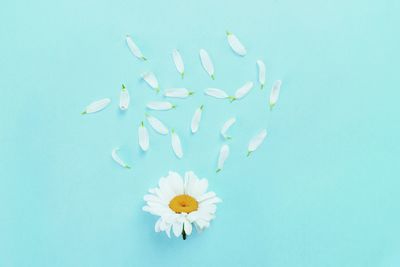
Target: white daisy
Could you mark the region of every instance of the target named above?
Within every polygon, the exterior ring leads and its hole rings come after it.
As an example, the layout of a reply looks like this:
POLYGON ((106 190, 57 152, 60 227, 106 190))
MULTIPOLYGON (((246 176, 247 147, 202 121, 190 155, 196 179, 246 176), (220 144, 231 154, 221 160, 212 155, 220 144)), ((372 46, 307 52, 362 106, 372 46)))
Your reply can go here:
POLYGON ((155 232, 165 231, 168 237, 170 237, 171 229, 176 237, 181 236, 185 240, 187 235, 192 234, 192 223, 200 231, 209 227, 211 220, 215 219, 216 204, 222 201, 212 192, 207 192, 208 183, 207 179, 200 179, 191 171, 185 173, 184 180, 177 172, 171 172, 165 177, 161 177, 159 181, 159 187, 155 188, 149 190, 150 194, 145 195, 146 206, 143 207, 143 210, 152 214, 160 217, 155 224, 155 232))

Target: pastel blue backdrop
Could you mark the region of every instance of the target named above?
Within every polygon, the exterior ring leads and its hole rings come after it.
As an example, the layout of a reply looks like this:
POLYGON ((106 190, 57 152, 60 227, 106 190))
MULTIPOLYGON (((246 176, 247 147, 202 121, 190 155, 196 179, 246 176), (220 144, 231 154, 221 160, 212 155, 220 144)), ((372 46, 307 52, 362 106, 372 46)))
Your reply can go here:
POLYGON ((399 193, 400 182, 399 57, 400 1, 231 1, 201 1, 71 0, 49 1, 2 0, 0 12, 0 145, 0 266, 24 267, 69 266, 232 266, 376 267, 400 266, 399 193), (154 217, 141 211, 143 194, 170 170, 183 171, 190 170, 209 179, 210 187, 225 201, 218 206, 217 218, 204 233, 192 235, 185 241, 154 233, 154 217), (151 148, 145 155, 138 150, 137 128, 144 115, 146 101, 162 99, 138 78, 143 71, 155 71, 162 88, 186 86, 197 93, 187 100, 170 100, 179 106, 170 112, 152 112, 181 135, 185 156, 179 161, 172 153, 169 137, 160 136, 151 131, 151 148), (254 88, 247 98, 232 104, 205 97, 202 92, 205 87, 220 87, 232 92, 248 80, 256 81, 256 63, 259 57, 267 63, 267 89, 254 88), (237 116, 237 124, 232 128, 231 155, 220 175, 215 173, 218 150, 223 143, 218 132, 221 124, 231 116, 237 116), (245 158, 247 141, 265 126, 270 134, 260 149, 249 158, 245 158), (225 30, 233 31, 247 47, 248 55, 243 58, 234 55, 226 41, 225 30), (216 80, 212 82, 199 63, 198 50, 206 48, 215 62, 216 80), (102 97, 111 97, 112 105, 100 113, 84 116, 79 114, 87 104, 102 97), (274 111, 268 112, 267 95, 275 79, 283 79, 281 97, 274 111), (135 59, 126 47, 124 36, 130 33, 149 60, 145 63, 135 59), (128 112, 119 112, 117 104, 121 83, 125 83, 133 98, 128 112), (195 108, 203 103, 205 108, 200 130, 194 137, 189 131, 190 120, 195 108), (172 48, 180 49, 186 65, 186 78, 181 80, 171 60, 172 48), (122 157, 134 167, 130 170, 122 169, 111 160, 110 151, 120 145, 122 157))

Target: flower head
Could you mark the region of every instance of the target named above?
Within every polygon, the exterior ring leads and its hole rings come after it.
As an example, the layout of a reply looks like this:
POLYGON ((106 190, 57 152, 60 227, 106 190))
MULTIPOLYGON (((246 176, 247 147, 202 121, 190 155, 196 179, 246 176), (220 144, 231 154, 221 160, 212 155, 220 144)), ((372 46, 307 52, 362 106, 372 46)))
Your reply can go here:
POLYGON ((144 199, 147 203, 143 210, 160 217, 155 224, 155 232, 165 231, 168 237, 170 237, 171 229, 176 237, 182 236, 185 240, 187 235, 192 234, 192 223, 200 231, 210 226, 210 221, 215 218, 216 204, 222 201, 212 192, 207 192, 208 182, 206 179, 200 179, 191 171, 185 173, 184 180, 177 172, 171 172, 165 177, 161 177, 159 181, 159 187, 155 188, 149 190, 150 194, 145 195, 144 199))

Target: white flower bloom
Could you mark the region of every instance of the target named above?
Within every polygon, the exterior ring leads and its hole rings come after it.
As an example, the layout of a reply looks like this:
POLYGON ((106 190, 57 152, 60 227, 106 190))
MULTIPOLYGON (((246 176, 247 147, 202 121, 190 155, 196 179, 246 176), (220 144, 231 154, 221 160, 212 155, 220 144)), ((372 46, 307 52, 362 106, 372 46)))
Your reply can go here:
POLYGON ((106 98, 96 101, 93 102, 88 105, 83 112, 81 112, 82 115, 86 114, 93 113, 97 112, 107 107, 111 101, 109 98, 106 98))
POLYGON ((280 92, 281 84, 282 84, 281 80, 277 80, 274 84, 271 90, 269 102, 270 109, 272 109, 275 105, 278 100, 280 92))
POLYGON ((249 155, 256 150, 263 142, 267 135, 267 133, 266 129, 263 129, 263 130, 256 135, 256 136, 251 139, 248 145, 248 151, 247 156, 251 156, 249 155))
POLYGON ((182 79, 184 78, 184 65, 183 60, 178 50, 176 49, 174 49, 172 53, 173 59, 174 62, 177 70, 181 75, 182 79))
POLYGON ((210 57, 206 50, 202 49, 200 49, 200 52, 199 52, 202 65, 205 70, 213 80, 215 79, 214 72, 214 67, 210 57))
POLYGON ((126 35, 126 41, 129 48, 133 55, 138 58, 142 60, 147 60, 143 55, 141 51, 138 47, 134 42, 130 35, 126 35))
POLYGON ((232 101, 240 99, 246 96, 250 91, 253 87, 253 82, 246 82, 244 85, 236 90, 234 97, 230 97, 232 101))
POLYGON ((233 118, 228 119, 223 125, 220 132, 221 134, 224 138, 225 139, 231 139, 231 136, 229 136, 228 137, 227 132, 232 125, 236 122, 236 118, 232 117, 233 118))
POLYGON ((129 92, 123 84, 122 87, 120 94, 120 101, 119 105, 121 110, 125 110, 128 109, 130 101, 130 97, 129 92))
POLYGON ((172 109, 177 107, 169 102, 159 101, 152 101, 147 104, 147 108, 154 110, 159 110, 163 111, 172 109))
POLYGON ((261 88, 262 90, 265 84, 266 76, 266 68, 264 62, 261 60, 257 60, 257 64, 259 72, 258 78, 259 76, 259 81, 261 88))
POLYGON ((229 98, 229 95, 224 91, 220 89, 216 88, 206 88, 204 92, 205 94, 213 97, 216 98, 222 99, 229 98))
POLYGON ((200 179, 191 171, 185 173, 184 180, 177 172, 171 172, 165 177, 161 177, 159 181, 159 187, 149 190, 150 194, 144 195, 144 200, 146 204, 142 209, 151 214, 159 217, 154 228, 156 232, 165 232, 169 238, 172 232, 178 238, 181 234, 184 241, 187 235, 191 235, 193 223, 200 232, 209 226, 211 221, 215 218, 216 208, 216 204, 221 202, 214 192, 207 192, 208 184, 207 179, 200 179))
POLYGON ((229 152, 230 150, 228 145, 225 144, 221 147, 218 160, 218 164, 217 171, 215 172, 220 172, 223 168, 225 162, 229 155, 229 152))
POLYGON ((113 160, 121 166, 125 168, 130 169, 130 166, 129 166, 121 159, 117 153, 119 149, 118 147, 113 149, 111 155, 113 160))
POLYGON ((146 72, 141 75, 143 80, 153 89, 156 90, 157 94, 160 91, 158 81, 154 73, 150 72, 146 72))
POLYGON ((143 151, 147 151, 149 147, 149 135, 147 129, 144 125, 143 121, 142 121, 139 127, 138 132, 138 138, 139 144, 141 148, 143 151))
POLYGON ((198 108, 197 108, 192 118, 191 125, 191 129, 192 133, 196 133, 198 131, 203 109, 203 105, 202 105, 198 108))
POLYGON ((175 129, 172 129, 171 134, 171 143, 173 150, 175 154, 178 158, 182 158, 183 156, 183 152, 181 142, 179 137, 174 130, 175 129))
POLYGON ((167 89, 164 94, 164 96, 174 98, 185 98, 189 96, 194 94, 194 92, 187 90, 189 89, 183 88, 175 88, 171 89, 167 89))
POLYGON ((245 56, 247 52, 244 46, 243 45, 235 35, 229 32, 226 32, 227 36, 228 42, 230 46, 234 52, 241 56, 245 56))
POLYGON ((153 116, 150 115, 146 113, 145 115, 149 123, 154 130, 159 133, 163 135, 167 135, 169 132, 168 128, 159 120, 153 116))

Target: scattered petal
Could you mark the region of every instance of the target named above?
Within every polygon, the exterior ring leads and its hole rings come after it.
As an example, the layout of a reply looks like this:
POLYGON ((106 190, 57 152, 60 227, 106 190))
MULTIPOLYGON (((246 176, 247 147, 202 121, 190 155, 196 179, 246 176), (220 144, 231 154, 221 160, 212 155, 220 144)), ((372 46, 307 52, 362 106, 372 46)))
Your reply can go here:
POLYGON ((191 125, 191 129, 192 133, 196 133, 198 131, 203 109, 203 105, 201 105, 195 112, 192 118, 191 125))
POLYGON ((114 161, 120 165, 121 166, 125 168, 130 168, 130 166, 129 166, 121 159, 117 153, 119 149, 118 147, 113 149, 111 155, 114 161))
POLYGON ((203 49, 200 49, 200 52, 199 52, 202 65, 205 70, 213 80, 215 79, 214 72, 214 67, 210 57, 207 51, 203 49))
POLYGON ((220 132, 221 134, 224 138, 225 139, 231 139, 231 136, 229 136, 228 137, 227 132, 232 125, 236 122, 236 118, 232 117, 233 118, 228 119, 223 125, 220 132))
POLYGON ((247 52, 244 46, 243 45, 235 35, 229 32, 227 32, 227 36, 228 42, 233 51, 237 54, 241 56, 245 56, 247 52))
POLYGON ((220 172, 223 168, 225 162, 229 155, 229 146, 225 144, 221 147, 218 160, 218 164, 217 171, 215 172, 220 172))
POLYGON ((187 90, 189 89, 183 88, 172 88, 174 89, 169 89, 165 91, 164 96, 174 98, 185 98, 189 96, 194 94, 194 92, 187 90))
POLYGON ((266 68, 264 62, 261 60, 257 60, 257 64, 259 72, 258 78, 259 76, 259 81, 261 89, 263 89, 264 85, 265 85, 266 75, 266 68))
POLYGON ((258 148, 263 142, 267 135, 267 133, 266 129, 263 129, 263 130, 250 140, 249 144, 248 145, 248 151, 247 156, 248 156, 258 148))
POLYGON ((171 142, 173 150, 175 154, 178 158, 182 158, 183 157, 183 153, 180 139, 179 137, 174 130, 175 129, 172 129, 171 134, 171 142))
POLYGON ((270 109, 272 110, 272 109, 275 105, 278 100, 280 92, 281 84, 282 84, 281 80, 277 80, 274 84, 271 90, 269 102, 270 109))
POLYGON ((160 91, 158 81, 154 73, 150 72, 147 72, 142 74, 142 78, 152 89, 156 90, 157 93, 160 91))
POLYGON ((159 120, 156 118, 148 114, 145 114, 147 120, 153 129, 160 134, 165 135, 167 135, 169 132, 168 128, 159 120))
POLYGON ((172 109, 177 107, 169 102, 157 101, 152 101, 147 104, 147 108, 154 110, 159 110, 163 111, 172 109))
POLYGON ((87 106, 83 112, 81 112, 82 115, 86 114, 93 113, 97 112, 107 107, 111 101, 109 98, 106 98, 96 101, 93 102, 87 106))
POLYGON ((149 135, 147 129, 144 125, 143 121, 142 121, 139 127, 138 132, 139 144, 141 148, 143 151, 147 151, 149 147, 149 135))
POLYGON ((204 92, 205 94, 213 97, 216 98, 222 99, 229 98, 229 95, 224 91, 220 89, 216 88, 206 88, 204 92))
POLYGON ((143 55, 141 51, 138 47, 134 42, 130 35, 126 35, 126 41, 129 48, 133 55, 139 59, 143 60, 147 60, 143 55))
POLYGON ((183 60, 178 50, 176 49, 174 49, 172 55, 173 56, 173 60, 175 64, 177 70, 180 74, 183 80, 184 76, 184 65, 183 60))
POLYGON ((232 101, 240 99, 246 96, 250 91, 253 87, 253 82, 246 82, 243 86, 236 90, 234 97, 230 97, 232 101))
POLYGON ((123 84, 122 87, 120 94, 120 101, 119 105, 121 110, 125 110, 128 109, 130 101, 130 97, 129 92, 123 84))

